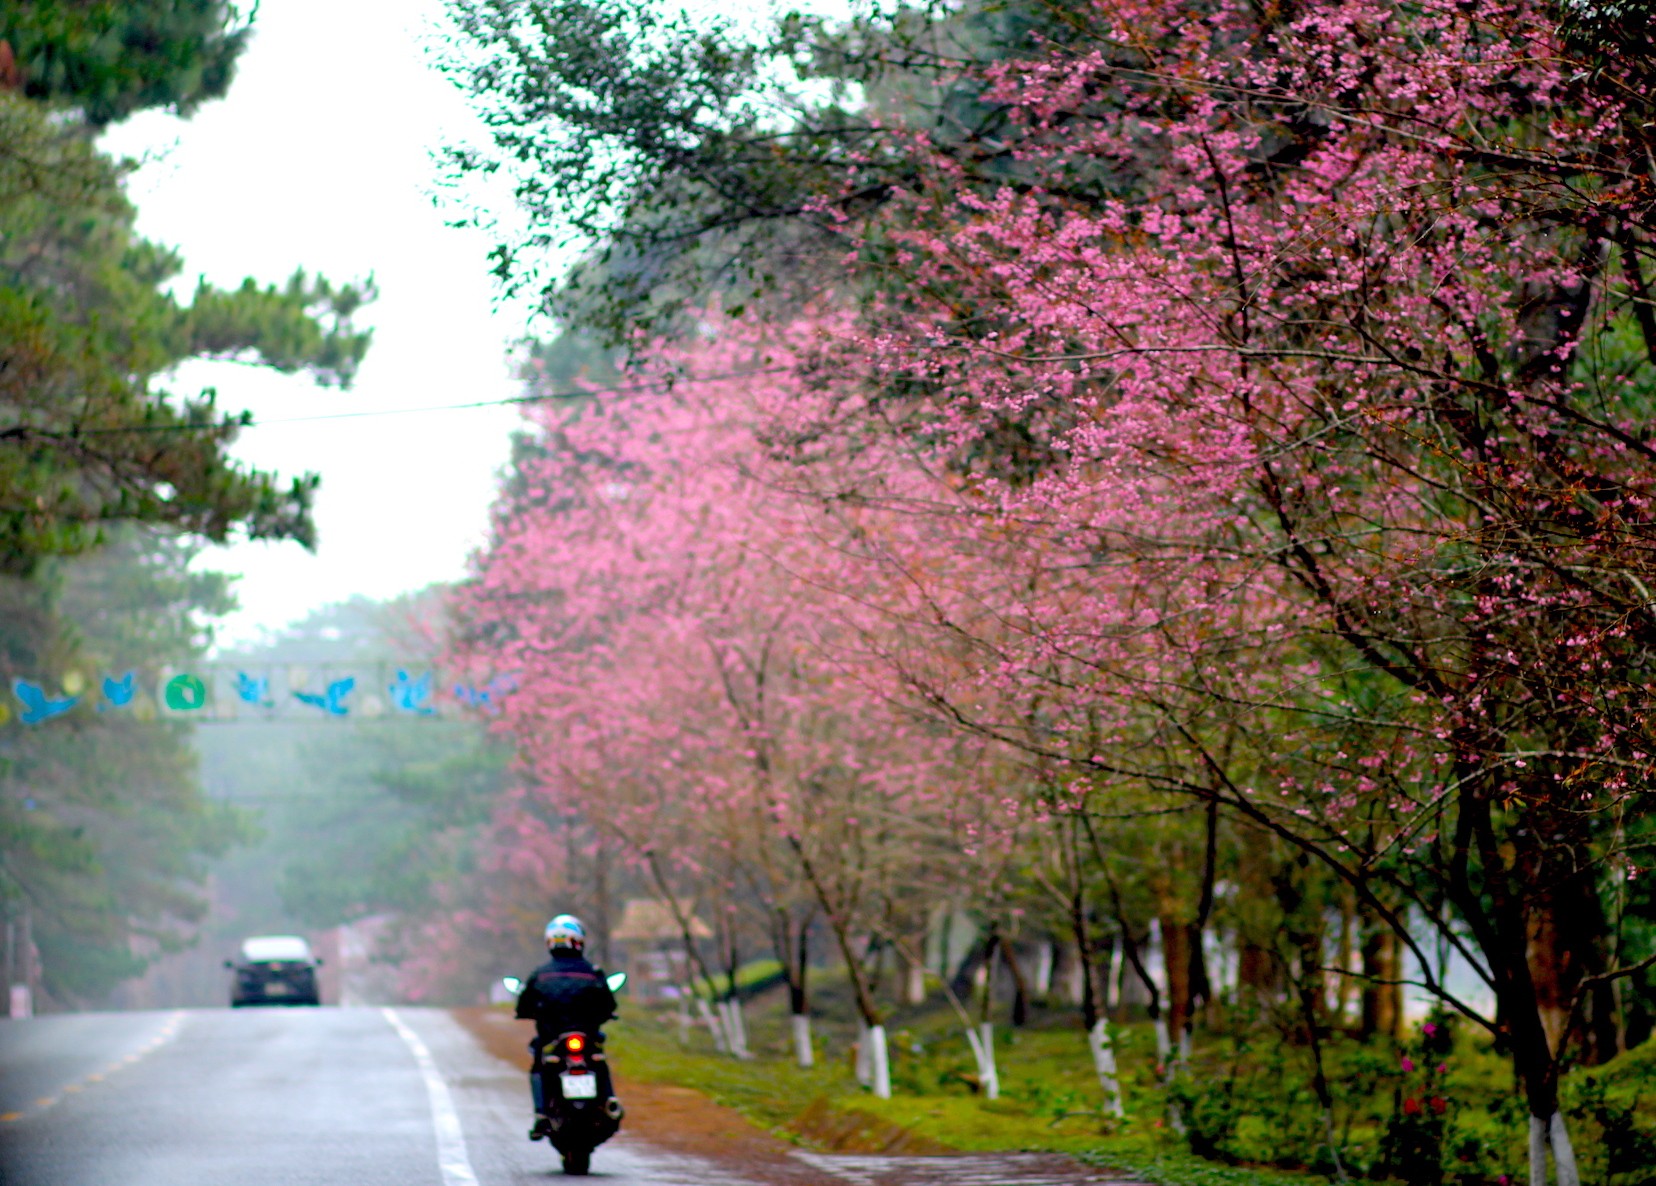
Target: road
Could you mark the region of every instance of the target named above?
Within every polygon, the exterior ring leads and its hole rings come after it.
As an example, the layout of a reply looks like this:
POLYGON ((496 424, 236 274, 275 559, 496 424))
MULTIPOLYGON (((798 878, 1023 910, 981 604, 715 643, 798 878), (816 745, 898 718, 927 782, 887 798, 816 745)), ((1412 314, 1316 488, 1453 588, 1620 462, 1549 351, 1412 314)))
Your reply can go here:
MULTIPOLYGON (((555 1154, 544 1144, 524 1140, 528 1109, 522 1075, 490 1055, 447 1012, 421 1009, 325 1008, 62 1015, 0 1024, 0 1186, 514 1186, 561 1181, 555 1154)), ((1082 1186, 1108 1179, 1054 1169, 1049 1160, 866 1158, 802 1155, 784 1170, 754 1175, 740 1167, 655 1148, 638 1134, 627 1131, 594 1154, 593 1177, 615 1186, 897 1186, 903 1184, 1082 1186)))

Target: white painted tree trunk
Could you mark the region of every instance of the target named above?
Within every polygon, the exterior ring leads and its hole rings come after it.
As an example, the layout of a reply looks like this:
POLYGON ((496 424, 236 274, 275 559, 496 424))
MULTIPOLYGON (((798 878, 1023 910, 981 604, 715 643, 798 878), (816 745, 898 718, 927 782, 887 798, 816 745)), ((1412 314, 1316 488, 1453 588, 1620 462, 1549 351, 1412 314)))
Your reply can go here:
POLYGON ((922 964, 913 963, 908 966, 905 996, 907 1003, 911 1005, 918 1005, 924 1003, 926 996, 924 976, 926 972, 922 964))
POLYGON ((1547 1121, 1531 1115, 1529 1131, 1529 1186, 1547 1186, 1546 1152, 1549 1147, 1553 1153, 1555 1186, 1580 1186, 1580 1175, 1564 1115, 1561 1111, 1555 1111, 1547 1121))
POLYGON ((867 1035, 867 1043, 870 1049, 870 1055, 872 1078, 872 1092, 876 1098, 885 1099, 891 1098, 891 1085, 886 1031, 884 1025, 876 1025, 868 1028, 867 1035))
POLYGON ((994 1045, 994 1027, 992 1022, 981 1022, 975 1031, 969 1027, 966 1032, 978 1069, 981 1088, 985 1098, 990 1100, 999 1099, 998 1069, 996 1064, 994 1045))
POLYGON ((1077 958, 1067 966, 1067 994, 1070 1004, 1078 1006, 1082 1003, 1084 995, 1084 978, 1086 973, 1084 964, 1077 958))
POLYGON ((739 1059, 747 1059, 752 1057, 748 1048, 744 1014, 739 998, 733 997, 719 1003, 731 1054, 739 1059))
POLYGON ((1530 1116, 1530 1186, 1547 1186, 1547 1149, 1553 1150, 1553 1181, 1560 1186, 1581 1186, 1581 1172, 1575 1163, 1575 1146, 1570 1145, 1570 1131, 1561 1111, 1556 1111, 1547 1121, 1537 1116, 1530 1116))
POLYGON ((1104 1000, 1103 1007, 1109 1011, 1120 1007, 1121 983, 1123 973, 1124 951, 1124 940, 1119 940, 1111 944, 1110 957, 1103 994, 1104 1000))
POLYGON ((854 1073, 857 1080, 864 1087, 871 1086, 873 1079, 870 1030, 865 1020, 858 1018, 858 1034, 856 1042, 856 1053, 854 1073))
POLYGON ((698 995, 694 999, 698 1014, 708 1029, 717 1053, 724 1054, 729 1053, 729 1045, 721 1020, 709 1006, 705 999, 698 995))
POLYGON ((810 1018, 808 1014, 792 1014, 791 1018, 792 1032, 796 1063, 800 1068, 811 1068, 814 1064, 814 1055, 812 1043, 810 1018))
POLYGON ((1154 1028, 1158 1066, 1162 1068, 1164 1076, 1171 1067, 1171 1043, 1165 1013, 1155 1019, 1154 1028))
POLYGON ((1053 945, 1049 942, 1043 942, 1039 948, 1034 981, 1034 998, 1044 1004, 1050 995, 1054 963, 1054 954, 1053 945))
POLYGON ((1118 1119, 1126 1117, 1112 1040, 1109 1033, 1107 1020, 1101 1017, 1094 1025, 1088 1035, 1095 1070, 1105 1095, 1105 1106, 1109 1113, 1118 1119))
POLYGON ((1554 1158, 1557 1186, 1580 1186, 1580 1177, 1564 1114, 1560 1111, 1555 1111, 1551 1119, 1549 1136, 1554 1158))

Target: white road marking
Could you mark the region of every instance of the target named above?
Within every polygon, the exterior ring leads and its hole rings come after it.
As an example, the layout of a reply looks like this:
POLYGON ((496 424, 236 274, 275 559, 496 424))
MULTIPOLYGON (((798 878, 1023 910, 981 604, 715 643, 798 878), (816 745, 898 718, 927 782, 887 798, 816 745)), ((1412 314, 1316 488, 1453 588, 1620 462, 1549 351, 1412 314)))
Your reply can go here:
POLYGON ((454 1107, 449 1089, 425 1043, 398 1015, 393 1008, 385 1007, 381 1012, 413 1054, 424 1080, 432 1113, 437 1142, 438 1162, 444 1186, 478 1186, 478 1180, 470 1164, 459 1116, 454 1107))

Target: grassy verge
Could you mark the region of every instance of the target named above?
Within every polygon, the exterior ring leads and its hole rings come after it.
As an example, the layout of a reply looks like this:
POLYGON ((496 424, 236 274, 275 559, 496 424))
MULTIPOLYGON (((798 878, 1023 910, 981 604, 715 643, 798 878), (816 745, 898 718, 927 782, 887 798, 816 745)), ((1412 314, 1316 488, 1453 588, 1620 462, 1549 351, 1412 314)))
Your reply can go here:
MULTIPOLYGON (((1064 1028, 1004 1034, 999 1050, 1003 1097, 991 1102, 972 1092, 969 1054, 942 1018, 917 1017, 892 1032, 893 1100, 876 1100, 856 1083, 848 1055, 850 1034, 830 1024, 819 1038, 817 1067, 801 1070, 787 1057, 788 1039, 779 1010, 761 1006, 750 1010, 751 1040, 758 1057, 743 1063, 714 1054, 703 1031, 682 1035, 674 1013, 628 1008, 625 1021, 611 1027, 611 1051, 622 1077, 687 1086, 737 1110, 771 1132, 798 1143, 835 1150, 891 1153, 1026 1151, 1059 1152, 1123 1171, 1160 1186, 1311 1186, 1324 1180, 1312 1175, 1222 1165, 1192 1156, 1161 1118, 1160 1092, 1148 1073, 1126 1075, 1130 1119, 1111 1123, 1102 1116, 1080 1035, 1064 1028)), ((1151 1036, 1134 1032, 1123 1039, 1132 1053, 1151 1036)))
MULTIPOLYGON (((976 1093, 975 1067, 953 1015, 936 1005, 899 1011, 889 1022, 894 1099, 876 1100, 854 1080, 850 1054, 855 1030, 843 1020, 818 1023, 816 1068, 795 1068, 782 994, 771 992, 748 1005, 751 1062, 715 1056, 705 1030, 681 1030, 674 1012, 627 1007, 613 1047, 622 1076, 693 1087, 783 1137, 820 1148, 850 1151, 1042 1151, 1068 1154, 1162 1186, 1311 1186, 1334 1178, 1321 1109, 1310 1091, 1309 1050, 1266 1025, 1237 1025, 1238 1037, 1204 1034, 1178 1088, 1188 1137, 1170 1128, 1167 1092, 1156 1077, 1153 1033, 1145 1023, 1121 1028, 1117 1042, 1128 1120, 1118 1123, 1103 1115, 1099 1090, 1073 1010, 1038 1011, 1026 1029, 998 1031, 997 1054, 1003 1098, 989 1102, 976 1093), (1212 1157, 1194 1155, 1204 1141, 1212 1157)), ((1325 1045, 1342 1167, 1352 1180, 1432 1181, 1451 1186, 1489 1186, 1523 1180, 1526 1119, 1507 1064, 1479 1033, 1444 1026, 1432 1037, 1423 1031, 1401 1046, 1339 1038, 1325 1045)), ((1650 1186, 1656 1159, 1656 1042, 1603 1066, 1567 1075, 1562 1093, 1584 1176, 1593 1186, 1650 1186)), ((814 995, 828 1018, 846 1018, 851 1008, 826 977, 814 995)))

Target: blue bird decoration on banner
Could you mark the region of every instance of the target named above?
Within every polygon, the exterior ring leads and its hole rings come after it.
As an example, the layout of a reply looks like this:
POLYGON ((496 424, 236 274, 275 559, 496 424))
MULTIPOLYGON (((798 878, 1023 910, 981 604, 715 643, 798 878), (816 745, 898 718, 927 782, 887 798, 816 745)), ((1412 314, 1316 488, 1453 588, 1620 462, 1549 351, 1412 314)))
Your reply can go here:
POLYGON ((331 715, 340 716, 348 715, 350 709, 342 702, 355 686, 355 677, 347 677, 330 684, 323 695, 295 691, 293 695, 302 702, 312 705, 331 715))
POLYGON ((125 707, 131 704, 136 693, 135 671, 129 671, 118 679, 107 676, 102 679, 102 690, 107 704, 99 707, 125 707))
POLYGON ((26 724, 35 725, 68 712, 78 703, 80 697, 74 696, 54 699, 47 696, 42 686, 17 678, 13 684, 15 694, 25 707, 19 718, 26 724))
POLYGON ((396 682, 388 687, 394 706, 400 711, 423 715, 432 715, 436 709, 430 704, 431 688, 431 673, 427 672, 417 680, 411 679, 406 671, 398 669, 396 682))
POLYGON ((463 704, 490 714, 498 711, 498 700, 509 692, 516 690, 517 685, 515 676, 509 674, 492 678, 488 684, 480 687, 456 684, 454 688, 455 697, 463 704))
POLYGON ((255 678, 243 672, 237 672, 236 693, 244 703, 267 708, 274 707, 269 695, 269 678, 255 678))

